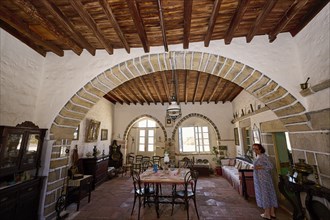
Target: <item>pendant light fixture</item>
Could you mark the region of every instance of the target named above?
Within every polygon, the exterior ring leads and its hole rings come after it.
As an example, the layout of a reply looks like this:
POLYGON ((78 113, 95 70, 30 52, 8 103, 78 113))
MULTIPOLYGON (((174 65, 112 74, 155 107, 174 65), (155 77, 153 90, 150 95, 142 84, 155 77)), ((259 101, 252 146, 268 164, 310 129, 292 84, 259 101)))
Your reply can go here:
POLYGON ((181 108, 177 101, 177 90, 176 73, 174 67, 174 60, 170 52, 170 60, 172 72, 172 80, 171 84, 172 94, 170 103, 166 111, 167 115, 167 117, 174 121, 179 117, 181 116, 181 108))

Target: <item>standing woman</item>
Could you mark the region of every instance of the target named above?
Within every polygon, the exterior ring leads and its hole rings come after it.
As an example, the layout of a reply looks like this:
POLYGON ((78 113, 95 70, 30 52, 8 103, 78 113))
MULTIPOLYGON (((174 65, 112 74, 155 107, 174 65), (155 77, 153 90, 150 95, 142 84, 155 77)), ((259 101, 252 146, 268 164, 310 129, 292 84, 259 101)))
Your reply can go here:
POLYGON ((274 208, 278 208, 278 204, 271 173, 273 166, 267 155, 265 153, 265 148, 260 144, 253 144, 253 149, 257 156, 254 162, 254 182, 256 201, 258 206, 264 209, 264 213, 260 215, 262 218, 267 219, 275 218, 275 212, 274 208))

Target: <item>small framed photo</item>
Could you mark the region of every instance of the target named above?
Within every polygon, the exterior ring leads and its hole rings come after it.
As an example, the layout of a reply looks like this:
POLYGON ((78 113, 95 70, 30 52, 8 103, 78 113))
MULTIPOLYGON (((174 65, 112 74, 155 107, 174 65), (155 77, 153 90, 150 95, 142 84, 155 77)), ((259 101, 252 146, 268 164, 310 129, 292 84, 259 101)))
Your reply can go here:
POLYGON ((174 124, 173 120, 169 117, 166 117, 165 122, 166 127, 172 127, 174 124))
POLYGON ((107 140, 108 138, 108 129, 101 129, 101 140, 107 140))
POLYGON ((237 145, 238 147, 239 143, 239 139, 238 128, 234 128, 234 135, 235 145, 237 145))

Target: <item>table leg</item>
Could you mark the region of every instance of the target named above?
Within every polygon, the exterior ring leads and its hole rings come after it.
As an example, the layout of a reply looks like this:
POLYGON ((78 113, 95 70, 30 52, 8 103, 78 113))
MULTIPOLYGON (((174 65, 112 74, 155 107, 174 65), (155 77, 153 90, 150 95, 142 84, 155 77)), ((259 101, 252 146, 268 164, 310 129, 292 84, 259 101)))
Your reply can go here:
POLYGON ((157 182, 156 186, 156 190, 155 194, 156 192, 155 197, 155 207, 157 215, 157 218, 159 218, 159 185, 157 182))

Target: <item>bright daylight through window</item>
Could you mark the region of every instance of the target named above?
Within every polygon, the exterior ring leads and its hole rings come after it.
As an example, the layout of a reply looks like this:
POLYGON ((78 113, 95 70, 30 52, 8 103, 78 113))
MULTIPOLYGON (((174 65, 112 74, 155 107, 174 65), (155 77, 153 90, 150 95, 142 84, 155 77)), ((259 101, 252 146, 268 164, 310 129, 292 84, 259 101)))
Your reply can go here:
POLYGON ((140 152, 144 152, 148 151, 149 152, 153 152, 154 150, 155 140, 155 136, 156 122, 153 120, 149 119, 145 119, 138 122, 139 134, 139 139, 138 143, 139 149, 140 152))
POLYGON ((204 152, 210 152, 210 151, 209 130, 207 126, 192 126, 188 127, 180 127, 179 132, 180 147, 180 151, 184 153, 193 152, 203 153, 204 152))

